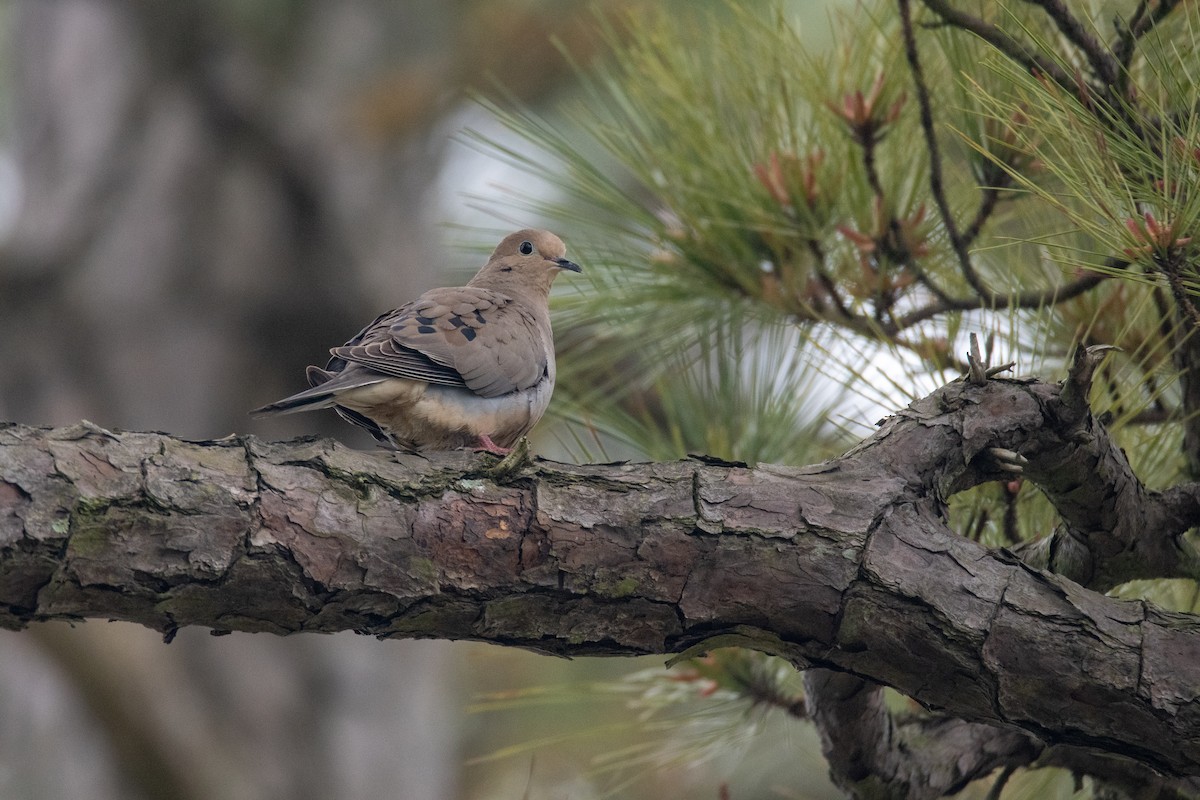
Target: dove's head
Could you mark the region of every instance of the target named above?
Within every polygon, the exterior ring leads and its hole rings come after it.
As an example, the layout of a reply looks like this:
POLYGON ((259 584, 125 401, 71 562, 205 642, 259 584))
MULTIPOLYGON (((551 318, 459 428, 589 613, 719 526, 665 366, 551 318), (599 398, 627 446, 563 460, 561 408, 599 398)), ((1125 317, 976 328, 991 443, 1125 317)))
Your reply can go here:
POLYGON ((581 267, 565 258, 566 246, 557 236, 547 231, 534 229, 525 229, 508 235, 494 250, 488 262, 472 281, 471 285, 512 289, 522 287, 547 293, 555 277, 564 269, 580 273, 581 267))

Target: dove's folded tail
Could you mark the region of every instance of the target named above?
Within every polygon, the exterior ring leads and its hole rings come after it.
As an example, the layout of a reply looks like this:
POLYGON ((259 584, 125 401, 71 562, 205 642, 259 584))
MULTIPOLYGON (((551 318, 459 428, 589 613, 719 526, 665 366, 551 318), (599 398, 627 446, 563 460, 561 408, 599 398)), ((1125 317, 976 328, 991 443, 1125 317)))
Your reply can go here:
POLYGON ((335 407, 337 403, 337 396, 347 390, 375 384, 386 380, 386 376, 348 376, 336 378, 330 373, 316 367, 309 367, 308 376, 312 388, 250 411, 250 416, 257 417, 305 412, 335 407))
POLYGON ((334 392, 322 387, 316 387, 253 410, 249 416, 258 417, 296 413, 333 407, 335 403, 334 392))

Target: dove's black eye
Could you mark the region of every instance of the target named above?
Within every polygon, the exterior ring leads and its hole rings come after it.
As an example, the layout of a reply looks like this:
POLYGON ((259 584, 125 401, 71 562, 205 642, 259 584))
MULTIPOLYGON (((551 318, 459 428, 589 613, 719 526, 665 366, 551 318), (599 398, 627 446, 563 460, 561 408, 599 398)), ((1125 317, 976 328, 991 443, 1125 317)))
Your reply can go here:
POLYGON ((530 241, 527 240, 522 242, 519 246, 519 250, 521 254, 528 255, 534 251, 534 247, 530 241))

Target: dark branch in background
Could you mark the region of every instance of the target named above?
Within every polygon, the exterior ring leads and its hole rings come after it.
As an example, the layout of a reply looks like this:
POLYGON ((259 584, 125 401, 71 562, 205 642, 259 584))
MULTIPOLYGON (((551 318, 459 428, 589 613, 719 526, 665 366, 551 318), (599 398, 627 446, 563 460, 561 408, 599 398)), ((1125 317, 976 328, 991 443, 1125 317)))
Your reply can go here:
POLYGON ((961 238, 965 247, 969 247, 978 237, 986 223, 998 207, 1001 197, 1001 191, 1005 187, 998 182, 1003 180, 1005 185, 1009 179, 1007 174, 1002 171, 998 171, 996 183, 980 187, 981 196, 979 206, 975 215, 971 222, 962 234, 961 238))
MULTIPOLYGON (((887 197, 881 182, 876 164, 876 149, 879 139, 872 136, 856 137, 862 149, 864 169, 868 184, 873 192, 880 209, 886 210, 887 216, 886 224, 888 236, 879 236, 876 245, 882 258, 892 259, 913 273, 917 280, 931 292, 941 303, 952 302, 951 298, 928 274, 920 265, 917 259, 907 248, 902 226, 893 209, 888 207, 887 197)), ((876 316, 871 322, 882 327, 894 323, 894 319, 889 323, 884 320, 884 312, 890 312, 895 301, 882 295, 883 289, 881 284, 880 294, 876 299, 876 316)))
MULTIPOLYGON (((942 168, 942 160, 933 117, 930 94, 921 65, 912 20, 910 0, 898 0, 906 55, 915 86, 920 112, 921 125, 930 159, 930 188, 964 278, 976 293, 974 297, 956 299, 940 294, 939 301, 915 310, 895 320, 893 334, 925 320, 950 311, 989 308, 996 310, 1008 308, 1039 308, 1078 296, 1097 285, 1104 278, 1097 274, 1087 275, 1069 284, 1047 290, 1028 291, 1015 294, 999 294, 983 283, 972 263, 968 246, 978 233, 998 198, 997 190, 984 189, 984 199, 966 237, 960 232, 945 192, 942 168)), ((938 4, 926 2, 935 11, 938 4)))
MULTIPOLYGON (((920 266, 919 260, 907 253, 902 262, 904 268, 912 272, 919 282, 924 286, 936 297, 939 304, 954 304, 956 300, 944 290, 940 288, 924 268, 920 266)), ((889 325, 896 326, 897 322, 893 314, 891 320, 889 325)), ((899 332, 901 328, 896 328, 892 336, 899 332)))
POLYGON ((841 296, 838 286, 824 267, 825 253, 818 240, 809 238, 806 243, 813 260, 813 269, 822 288, 828 297, 840 319, 849 320, 854 318, 841 296))
POLYGON ((1043 74, 1081 101, 1085 100, 1076 81, 1053 61, 1048 60, 1036 51, 999 28, 982 19, 953 8, 946 0, 922 0, 925 6, 941 17, 945 24, 973 33, 1034 74, 1043 74))
MULTIPOLYGON (((1138 32, 1144 24, 1144 20, 1150 0, 1139 0, 1138 4, 1127 22, 1123 21, 1118 17, 1114 22, 1114 28, 1118 32, 1111 46, 1114 57, 1120 66, 1122 76, 1127 75, 1129 70, 1136 47, 1137 39, 1142 35, 1138 32)), ((1163 5, 1160 1, 1159 6, 1163 5)))
MULTIPOLYGON (((907 61, 917 94, 921 125, 929 157, 929 178, 930 188, 948 237, 959 263, 963 277, 984 303, 990 302, 993 293, 982 283, 972 264, 966 241, 960 232, 946 196, 943 181, 941 152, 935 129, 929 93, 920 62, 912 22, 910 0, 898 0, 907 61)), ((941 297, 943 303, 949 298, 941 297)))
POLYGON ((1038 290, 1018 293, 1013 295, 995 295, 990 303, 983 303, 977 298, 951 298, 949 302, 932 303, 902 315, 887 332, 894 333, 947 312, 989 308, 993 310, 1001 310, 1009 308, 1037 309, 1076 297, 1095 287, 1107 277, 1096 273, 1091 273, 1063 286, 1045 290, 1038 290))
POLYGON ((1098 80, 1105 86, 1117 85, 1120 68, 1117 60, 1104 44, 1094 37, 1078 18, 1071 14, 1070 10, 1059 0, 1023 0, 1028 4, 1041 8, 1053 22, 1059 31, 1084 55, 1098 80))
POLYGON ((1000 800, 1003 791, 1006 786, 1008 781, 1015 772, 1016 768, 1010 765, 1003 768, 993 783, 989 790, 985 800, 1000 800))
POLYGON ((1115 26, 1119 32, 1111 48, 1115 59, 1121 68, 1117 75, 1120 81, 1126 81, 1138 40, 1149 33, 1167 16, 1171 13, 1178 4, 1178 0, 1158 0, 1153 11, 1148 12, 1149 0, 1141 0, 1127 24, 1115 26))

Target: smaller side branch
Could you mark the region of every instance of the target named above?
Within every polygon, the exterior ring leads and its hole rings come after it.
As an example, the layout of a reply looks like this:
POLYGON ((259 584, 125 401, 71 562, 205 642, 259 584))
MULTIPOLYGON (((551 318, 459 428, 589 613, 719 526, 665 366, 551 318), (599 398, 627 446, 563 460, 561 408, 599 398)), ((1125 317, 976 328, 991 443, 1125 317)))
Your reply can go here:
POLYGON ((937 798, 958 792, 969 783, 986 775, 998 767, 1021 766, 1034 762, 1043 746, 1025 733, 944 717, 923 717, 899 723, 885 705, 883 688, 856 676, 819 669, 806 670, 804 678, 809 714, 816 724, 834 783, 852 796, 885 780, 891 798, 937 798))
MULTIPOLYGON (((986 223, 992 216, 999 204, 1001 196, 1001 186, 995 185, 982 186, 979 206, 974 217, 962 234, 964 245, 968 247, 977 239, 986 223)), ((1000 174, 996 176, 1007 182, 1007 173, 997 170, 1000 174)))
POLYGON ((1147 534, 1147 508, 1163 508, 1137 478, 1122 450, 1113 442, 1105 428, 1091 415, 1087 402, 1093 375, 1111 346, 1096 346, 1077 350, 1074 362, 1059 398, 1048 411, 1056 419, 1059 441, 1029 456, 1027 472, 1059 512, 1063 524, 1050 536, 1016 549, 1026 562, 1057 572, 1089 588, 1104 591, 1120 583, 1137 578, 1174 577, 1200 577, 1200 559, 1188 542, 1180 537, 1180 526, 1151 526, 1147 534))
MULTIPOLYGON (((1000 767, 1004 775, 1019 767, 1053 766, 1089 775, 1123 791, 1155 791, 1154 797, 1173 800, 1196 797, 1200 779, 1164 777, 1135 762, 1083 748, 1059 745, 1048 748, 1034 736, 1006 728, 934 714, 911 715, 889 711, 884 702, 884 692, 881 686, 852 675, 819 669, 805 671, 805 692, 810 716, 816 724, 834 783, 854 797, 883 777, 888 781, 889 797, 931 800, 956 793, 1000 767)), ((1003 787, 1003 776, 995 784, 1003 787)))
POLYGON ((1160 531, 1167 535, 1178 536, 1193 528, 1200 527, 1200 483, 1193 482, 1176 486, 1152 497, 1152 504, 1147 513, 1147 524, 1150 529, 1160 531))

